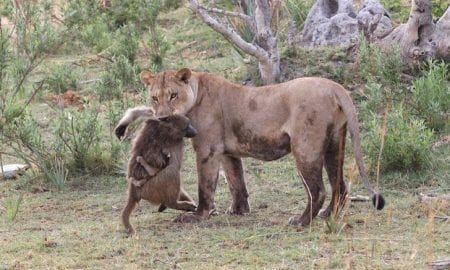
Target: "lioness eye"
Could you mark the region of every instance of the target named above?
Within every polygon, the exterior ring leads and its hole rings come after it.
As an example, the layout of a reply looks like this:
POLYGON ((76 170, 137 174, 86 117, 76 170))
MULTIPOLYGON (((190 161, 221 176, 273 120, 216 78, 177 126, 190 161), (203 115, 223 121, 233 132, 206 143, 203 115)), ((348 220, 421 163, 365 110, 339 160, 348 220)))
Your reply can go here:
POLYGON ((158 97, 156 96, 152 96, 152 98, 154 102, 158 102, 158 97))
POLYGON ((177 98, 177 93, 172 93, 170 97, 170 100, 173 100, 177 98))

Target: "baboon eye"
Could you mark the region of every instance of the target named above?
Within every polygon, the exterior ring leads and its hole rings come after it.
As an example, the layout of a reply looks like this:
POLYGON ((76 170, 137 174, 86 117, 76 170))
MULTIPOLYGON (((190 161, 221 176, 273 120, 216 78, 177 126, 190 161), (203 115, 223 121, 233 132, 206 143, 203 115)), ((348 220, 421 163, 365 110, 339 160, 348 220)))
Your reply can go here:
POLYGON ((177 98, 178 94, 176 93, 172 93, 170 97, 170 100, 173 100, 177 98))
POLYGON ((156 96, 152 96, 152 98, 154 102, 158 102, 158 97, 156 96))

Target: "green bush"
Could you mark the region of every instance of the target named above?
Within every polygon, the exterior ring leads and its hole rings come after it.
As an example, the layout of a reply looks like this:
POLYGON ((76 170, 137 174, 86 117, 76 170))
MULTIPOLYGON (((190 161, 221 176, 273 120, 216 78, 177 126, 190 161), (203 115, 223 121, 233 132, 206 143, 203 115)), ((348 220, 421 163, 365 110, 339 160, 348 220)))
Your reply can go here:
POLYGON ((125 56, 132 65, 135 61, 137 56, 139 44, 139 34, 136 29, 133 25, 126 25, 116 30, 114 34, 114 41, 112 45, 109 50, 112 56, 116 58, 120 56, 125 56))
POLYGON ((48 74, 49 74, 45 80, 46 84, 46 89, 51 92, 60 94, 65 92, 68 90, 75 90, 77 87, 78 72, 77 72, 75 67, 67 64, 57 65, 53 66, 49 69, 48 74))
POLYGON ((448 82, 449 76, 449 65, 442 62, 441 63, 430 61, 427 64, 427 68, 422 72, 422 76, 413 81, 413 97, 419 116, 424 119, 427 126, 437 131, 447 130, 449 127, 450 103, 450 83, 448 82))
POLYGON ((116 98, 121 98, 123 92, 128 89, 132 89, 136 90, 140 87, 142 87, 138 80, 138 71, 136 67, 131 64, 125 56, 121 55, 120 56, 113 58, 113 62, 108 64, 105 71, 101 74, 100 81, 96 85, 95 89, 95 93, 99 96, 99 100, 102 101, 110 100, 116 98))
MULTIPOLYGON (((433 133, 425 125, 423 121, 414 117, 401 104, 394 107, 388 112, 387 125, 387 129, 385 132, 384 143, 380 163, 380 169, 382 172, 395 170, 400 171, 417 171, 428 168, 431 164, 432 158, 431 147, 433 140, 433 133)), ((380 136, 383 130, 383 120, 381 116, 375 113, 371 113, 371 118, 364 122, 365 129, 363 141, 366 154, 372 171, 376 168, 381 145, 381 140, 380 136)))
POLYGON ((381 4, 388 10, 393 18, 399 22, 404 23, 408 20, 408 17, 410 12, 410 8, 409 6, 405 6, 402 4, 403 0, 380 0, 381 4))
POLYGON ((359 38, 360 41, 359 52, 357 59, 358 69, 360 77, 365 81, 374 80, 386 86, 390 86, 392 88, 397 88, 400 84, 400 77, 402 70, 402 62, 399 48, 395 47, 388 51, 384 51, 378 47, 369 43, 362 34, 359 38))
POLYGON ((110 29, 108 22, 108 17, 104 14, 100 14, 95 17, 96 19, 86 25, 82 25, 79 34, 80 34, 80 38, 83 43, 90 48, 92 48, 95 53, 101 52, 110 47, 113 43, 113 34, 110 29))
POLYGON ((310 9, 315 1, 305 0, 286 0, 285 5, 294 22, 297 29, 301 29, 310 9))
POLYGON ((90 108, 80 112, 72 111, 65 111, 61 113, 56 131, 66 150, 70 153, 73 160, 73 167, 83 171, 92 165, 88 159, 91 154, 93 146, 99 143, 101 138, 101 123, 99 117, 99 112, 94 108, 90 108))

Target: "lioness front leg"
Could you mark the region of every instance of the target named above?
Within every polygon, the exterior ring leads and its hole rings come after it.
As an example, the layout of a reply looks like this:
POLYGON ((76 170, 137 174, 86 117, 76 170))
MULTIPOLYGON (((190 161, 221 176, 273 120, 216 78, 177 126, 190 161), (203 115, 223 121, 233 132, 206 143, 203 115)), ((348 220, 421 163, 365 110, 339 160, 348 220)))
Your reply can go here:
POLYGON ((212 157, 204 158, 210 154, 203 155, 197 152, 197 168, 199 180, 198 185, 198 193, 199 203, 195 213, 183 213, 173 221, 178 222, 187 223, 198 222, 209 217, 215 207, 214 200, 215 191, 217 183, 219 171, 221 156, 217 155, 213 155, 212 157))
POLYGON ((228 186, 232 197, 232 201, 230 206, 227 211, 227 213, 240 215, 250 213, 250 207, 248 201, 248 194, 245 183, 244 179, 242 161, 241 159, 229 156, 224 156, 222 160, 222 165, 224 169, 228 186))

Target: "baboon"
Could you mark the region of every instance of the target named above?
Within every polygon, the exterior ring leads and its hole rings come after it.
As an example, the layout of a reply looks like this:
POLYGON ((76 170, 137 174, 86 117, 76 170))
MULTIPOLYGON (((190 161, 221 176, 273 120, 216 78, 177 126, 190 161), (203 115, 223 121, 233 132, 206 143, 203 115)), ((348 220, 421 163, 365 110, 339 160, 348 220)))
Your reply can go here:
POLYGON ((138 132, 136 137, 133 142, 128 168, 127 176, 128 184, 128 198, 127 203, 122 212, 121 216, 123 224, 130 234, 134 234, 135 230, 129 221, 129 217, 138 202, 143 199, 155 204, 161 204, 158 211, 162 211, 167 207, 180 210, 192 211, 196 211, 196 204, 189 194, 181 187, 180 172, 182 159, 183 145, 183 137, 193 138, 197 133, 190 123, 190 121, 187 117, 180 115, 174 115, 159 119, 153 119, 151 111, 142 111, 141 113, 132 115, 128 112, 124 116, 115 130, 116 134, 120 138, 124 131, 121 123, 125 120, 129 123, 141 117, 147 118, 143 126, 138 132))

